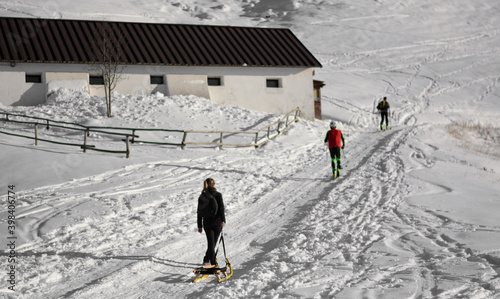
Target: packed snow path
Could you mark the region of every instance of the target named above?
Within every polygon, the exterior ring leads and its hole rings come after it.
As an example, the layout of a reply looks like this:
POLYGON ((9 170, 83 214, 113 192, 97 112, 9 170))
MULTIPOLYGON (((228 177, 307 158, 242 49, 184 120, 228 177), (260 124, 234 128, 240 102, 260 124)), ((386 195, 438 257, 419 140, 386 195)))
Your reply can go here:
MULTIPOLYGON (((304 297, 343 298, 370 296, 432 297, 446 289, 448 295, 473 294, 481 291, 495 276, 495 263, 491 264, 487 256, 478 256, 432 226, 442 222, 466 231, 474 228, 461 223, 450 223, 450 219, 425 220, 433 214, 406 213, 413 208, 403 203, 409 191, 405 167, 400 155, 401 149, 419 127, 397 127, 391 131, 360 133, 348 142, 343 159, 344 167, 342 179, 332 180, 327 151, 320 138, 315 142, 272 150, 278 140, 263 151, 243 150, 245 155, 237 154, 238 150, 211 154, 206 157, 139 164, 62 184, 38 188, 24 194, 23 201, 29 203, 19 216, 23 221, 24 238, 31 240, 22 251, 23 285, 21 298, 47 297, 89 298, 93 297, 128 298, 149 298, 174 294, 181 298, 212 298, 214 294, 242 298, 304 297), (205 236, 196 233, 196 201, 201 183, 208 176, 213 176, 224 196, 227 208, 226 246, 236 274, 229 280, 217 286, 214 282, 191 284, 192 269, 200 264, 205 248, 205 236), (471 274, 462 275, 462 266, 471 268, 471 274), (284 167, 267 162, 278 158, 284 167)), ((293 130, 284 137, 288 143, 295 138, 293 130)))

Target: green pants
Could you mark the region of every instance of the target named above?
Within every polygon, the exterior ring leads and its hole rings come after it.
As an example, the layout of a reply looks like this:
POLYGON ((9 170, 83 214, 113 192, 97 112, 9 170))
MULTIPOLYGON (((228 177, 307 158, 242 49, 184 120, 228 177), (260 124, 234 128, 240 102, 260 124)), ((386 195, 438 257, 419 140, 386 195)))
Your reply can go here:
POLYGON ((331 148, 330 149, 330 154, 332 162, 332 170, 334 173, 335 175, 335 170, 338 169, 342 169, 341 164, 341 148, 339 147, 333 147, 331 148))

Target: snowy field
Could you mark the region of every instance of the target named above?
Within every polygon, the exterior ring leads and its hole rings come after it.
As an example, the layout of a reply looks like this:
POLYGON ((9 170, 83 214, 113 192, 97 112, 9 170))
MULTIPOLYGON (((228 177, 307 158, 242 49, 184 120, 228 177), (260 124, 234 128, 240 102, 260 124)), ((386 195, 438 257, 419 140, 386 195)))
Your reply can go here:
MULTIPOLYGON (((41 143, 35 147, 33 141, 0 134, 2 208, 0 214, 0 298, 451 298, 500 298, 500 17, 500 3, 495 0, 398 1, 394 0, 344 2, 316 0, 264 1, 210 0, 40 1, 36 0, 0 1, 0 15, 13 16, 279 27, 289 27, 324 66, 316 71, 315 79, 326 81, 323 90, 323 121, 300 120, 282 135, 258 149, 187 146, 185 150, 172 146, 132 145, 131 156, 93 152, 83 153, 77 148, 41 143), (212 177, 225 200, 227 225, 224 231, 228 257, 234 266, 234 277, 220 284, 212 280, 192 284, 192 269, 201 264, 207 239, 196 231, 196 201, 206 177, 212 177), (329 157, 323 142, 330 118, 338 122, 347 142, 343 156, 343 178, 332 181, 329 157), (7 195, 10 184, 16 195, 16 258, 9 264, 7 195), (382 96, 387 96, 392 108, 391 131, 377 132, 379 117, 373 110, 382 96), (15 292, 7 290, 9 265, 15 265, 15 292)), ((217 130, 255 130, 281 117, 229 106, 222 106, 194 96, 177 97, 116 95, 113 118, 105 118, 101 104, 105 101, 76 91, 58 90, 45 105, 34 107, 0 107, 1 110, 87 124, 151 128, 217 130)))

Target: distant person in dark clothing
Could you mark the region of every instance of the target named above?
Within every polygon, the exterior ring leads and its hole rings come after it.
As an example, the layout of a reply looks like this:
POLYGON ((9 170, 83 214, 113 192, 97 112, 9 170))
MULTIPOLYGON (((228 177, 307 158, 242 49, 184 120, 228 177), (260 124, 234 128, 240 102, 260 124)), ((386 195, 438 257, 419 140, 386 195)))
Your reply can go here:
POLYGON ((211 178, 207 178, 204 182, 203 190, 198 200, 197 217, 198 232, 201 234, 204 228, 207 239, 207 250, 203 260, 204 266, 205 268, 216 267, 216 260, 215 251, 216 243, 226 223, 224 206, 222 194, 217 191, 215 187, 215 181, 211 178))
POLYGON ((390 110, 390 106, 388 102, 387 101, 387 97, 384 97, 382 101, 378 104, 377 108, 381 115, 380 130, 383 130, 383 123, 385 118, 386 125, 385 129, 388 130, 389 130, 389 124, 388 126, 389 120, 388 122, 388 117, 390 110))

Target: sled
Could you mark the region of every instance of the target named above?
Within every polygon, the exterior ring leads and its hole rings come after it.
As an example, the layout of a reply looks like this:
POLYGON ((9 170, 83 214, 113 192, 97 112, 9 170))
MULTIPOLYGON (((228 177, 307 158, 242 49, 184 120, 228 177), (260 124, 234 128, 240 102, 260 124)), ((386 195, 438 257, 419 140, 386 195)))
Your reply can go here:
POLYGON ((233 274, 232 266, 231 266, 230 262, 226 257, 226 266, 224 267, 205 268, 201 267, 196 269, 193 271, 196 275, 192 282, 196 282, 206 278, 210 275, 214 275, 219 283, 224 281, 230 278, 233 274))
MULTIPOLYGON (((193 271, 196 275, 192 282, 196 282, 202 280, 206 278, 210 275, 214 275, 219 283, 224 281, 230 278, 233 274, 233 270, 231 264, 229 260, 226 256, 226 252, 223 234, 221 233, 219 244, 219 246, 221 242, 223 244, 223 248, 226 265, 223 267, 215 267, 209 268, 201 267, 197 268, 193 271)), ((215 255, 217 256, 218 248, 215 255)))

